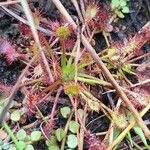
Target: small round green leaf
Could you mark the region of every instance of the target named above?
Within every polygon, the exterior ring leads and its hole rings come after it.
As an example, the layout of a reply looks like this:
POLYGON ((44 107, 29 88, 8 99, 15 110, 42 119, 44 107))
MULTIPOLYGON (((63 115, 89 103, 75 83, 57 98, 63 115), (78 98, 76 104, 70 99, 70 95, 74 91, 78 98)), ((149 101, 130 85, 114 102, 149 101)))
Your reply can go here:
POLYGON ((24 140, 26 142, 27 142, 31 141, 31 137, 28 135, 27 134, 24 140))
POLYGON ((77 137, 75 135, 71 134, 72 135, 68 135, 67 142, 68 147, 74 149, 72 148, 76 148, 78 144, 77 139, 77 137))
POLYGON ((123 13, 120 11, 118 11, 117 14, 119 18, 124 18, 125 17, 123 13))
POLYGON ((58 128, 55 132, 55 134, 57 138, 57 139, 60 143, 61 141, 64 137, 65 133, 63 129, 62 128, 58 128))
POLYGON ((26 145, 24 141, 20 141, 19 140, 18 145, 19 148, 17 149, 24 150, 26 146, 26 145))
POLYGON ((70 115, 71 111, 72 110, 68 107, 64 107, 60 109, 60 112, 63 117, 66 118, 70 115))
POLYGON ((82 117, 83 119, 84 114, 84 110, 83 109, 79 109, 77 110, 81 119, 82 117))
POLYGON ((51 146, 47 149, 50 150, 60 150, 58 146, 56 145, 52 145, 54 146, 51 146))
POLYGON ((119 7, 120 3, 120 1, 118 0, 112 0, 111 3, 113 9, 119 7))
POLYGON ((20 120, 21 115, 19 111, 20 110, 15 110, 17 111, 12 112, 10 116, 10 118, 11 120, 16 122, 20 120))
POLYGON ((24 141, 27 135, 26 136, 26 131, 24 129, 21 129, 17 132, 16 137, 19 139, 17 140, 21 140, 24 141))
POLYGON ((125 0, 121 0, 120 2, 120 6, 123 7, 127 5, 127 2, 125 0))
POLYGON ((125 6, 124 8, 123 6, 122 12, 125 13, 129 13, 129 7, 125 6))
POLYGON ((77 133, 77 132, 79 128, 79 124, 75 121, 71 120, 73 121, 70 121, 69 126, 69 130, 73 133, 77 133))
POLYGON ((6 150, 17 150, 15 146, 12 144, 11 144, 9 149, 6 150))
POLYGON ((41 131, 33 131, 31 134, 31 141, 39 141, 41 137, 42 134, 41 131))
POLYGON ((49 141, 46 141, 46 145, 48 146, 57 145, 57 140, 56 136, 53 135, 51 136, 49 141))
POLYGON ((10 148, 10 144, 6 142, 4 142, 3 146, 2 144, 2 149, 5 150, 9 149, 10 148))
POLYGON ((26 146, 25 150, 34 150, 34 147, 33 146, 29 144, 29 145, 26 146))

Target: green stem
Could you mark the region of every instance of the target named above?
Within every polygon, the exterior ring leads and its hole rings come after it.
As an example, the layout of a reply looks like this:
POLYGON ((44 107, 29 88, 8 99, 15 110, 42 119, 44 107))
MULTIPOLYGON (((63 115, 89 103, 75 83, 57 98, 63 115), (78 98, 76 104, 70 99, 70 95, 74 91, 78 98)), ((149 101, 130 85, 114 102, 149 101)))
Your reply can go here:
POLYGON ((48 123, 48 121, 46 119, 43 115, 39 108, 35 105, 36 108, 40 116, 47 125, 48 123))
POLYGON ((74 53, 75 53, 78 42, 76 41, 75 45, 74 46, 68 61, 67 62, 67 67, 70 67, 73 63, 74 53))
POLYGON ((14 143, 17 149, 18 150, 22 150, 19 145, 18 142, 18 141, 14 135, 12 131, 6 122, 3 122, 3 126, 7 132, 14 143))
POLYGON ((65 134, 63 139, 61 143, 61 150, 64 150, 65 149, 65 145, 67 136, 67 133, 69 128, 69 124, 71 120, 74 113, 74 111, 72 111, 69 117, 65 127, 65 134))
POLYGON ((85 82, 91 84, 98 84, 106 86, 111 87, 111 84, 109 82, 96 78, 89 75, 84 74, 80 73, 78 75, 80 76, 77 77, 78 81, 85 82))
POLYGON ((65 43, 63 39, 61 42, 62 48, 62 52, 61 61, 61 65, 62 69, 65 68, 66 64, 66 56, 65 51, 66 53, 65 47, 65 43))
POLYGON ((132 141, 134 146, 139 150, 143 150, 138 144, 133 141, 132 141))

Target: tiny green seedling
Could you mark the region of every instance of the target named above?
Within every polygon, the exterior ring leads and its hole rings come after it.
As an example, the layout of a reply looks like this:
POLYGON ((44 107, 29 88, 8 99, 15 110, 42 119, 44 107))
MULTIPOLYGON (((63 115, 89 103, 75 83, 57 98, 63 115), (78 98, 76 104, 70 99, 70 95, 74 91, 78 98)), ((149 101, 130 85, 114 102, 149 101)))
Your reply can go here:
POLYGON ((61 115, 65 118, 68 118, 69 114, 70 116, 71 111, 70 107, 65 106, 67 107, 62 107, 60 110, 61 115))
POLYGON ((64 129, 62 128, 58 128, 55 132, 56 137, 59 142, 61 142, 64 137, 65 133, 64 129))
POLYGON ((10 116, 10 119, 15 122, 19 121, 21 116, 21 114, 19 110, 16 110, 12 112, 10 116))
POLYGON ((75 134, 75 132, 76 134, 79 128, 79 125, 76 121, 72 120, 71 120, 69 124, 69 130, 73 133, 75 134))
POLYGON ((17 150, 15 146, 14 145, 7 142, 5 142, 1 140, 0 141, 0 150, 17 150))
POLYGON ((111 3, 111 7, 114 13, 120 18, 124 18, 125 17, 124 14, 129 13, 129 9, 128 2, 130 0, 112 0, 111 3))
POLYGON ((68 135, 67 142, 68 147, 74 149, 72 148, 76 148, 78 144, 77 140, 77 136, 73 134, 69 134, 71 135, 68 135))
POLYGON ((41 131, 35 131, 31 132, 31 135, 27 135, 26 131, 24 129, 20 129, 16 134, 16 138, 17 138, 19 142, 18 141, 19 145, 23 148, 21 149, 30 150, 34 150, 34 148, 32 144, 26 144, 26 142, 31 143, 39 141, 41 139, 41 135, 42 135, 41 131))

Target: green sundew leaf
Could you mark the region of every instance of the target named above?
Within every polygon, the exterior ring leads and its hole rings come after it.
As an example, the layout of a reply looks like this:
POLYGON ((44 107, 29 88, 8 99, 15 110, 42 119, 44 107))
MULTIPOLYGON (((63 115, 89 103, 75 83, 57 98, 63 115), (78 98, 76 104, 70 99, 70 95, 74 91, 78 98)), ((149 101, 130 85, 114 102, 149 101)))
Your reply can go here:
POLYGON ((127 2, 125 0, 121 0, 120 2, 120 6, 123 7, 127 5, 127 2))
POLYGON ((79 86, 73 83, 69 84, 67 84, 64 86, 64 90, 65 94, 74 96, 79 94, 80 88, 79 90, 79 86))
POLYGON ((33 131, 31 134, 31 141, 39 141, 41 137, 42 134, 41 131, 33 131))
POLYGON ((17 140, 21 140, 24 141, 27 135, 25 130, 23 129, 21 129, 17 132, 16 137, 19 139, 17 140))
POLYGON ((68 134, 67 143, 68 147, 74 149, 72 148, 76 148, 78 144, 77 139, 77 137, 75 135, 71 134, 69 136, 68 134))
POLYGON ((113 9, 119 7, 120 4, 120 0, 112 0, 111 3, 113 9))
POLYGON ((124 65, 121 69, 126 72, 130 74, 131 72, 132 74, 132 66, 129 64, 125 64, 127 65, 124 65))
POLYGON ((55 132, 55 134, 57 138, 57 139, 60 143, 64 137, 65 133, 65 132, 62 128, 58 128, 55 132))
POLYGON ((10 116, 10 118, 11 120, 16 122, 20 120, 21 115, 19 111, 20 110, 15 110, 17 111, 12 112, 10 116))
POLYGON ((18 146, 20 150, 24 150, 26 146, 25 142, 23 141, 19 141, 18 144, 18 146))
POLYGON ((139 136, 144 144, 147 145, 147 142, 144 134, 142 130, 139 126, 137 126, 137 125, 133 127, 134 130, 137 135, 139 135, 139 136))
POLYGON ((62 75, 61 76, 62 82, 66 82, 71 81, 74 79, 75 71, 74 65, 71 64, 70 66, 65 66, 67 67, 62 68, 62 75))
POLYGON ((33 145, 30 145, 30 144, 26 146, 25 150, 34 150, 34 149, 33 145))
POLYGON ((124 18, 125 17, 123 13, 119 11, 118 10, 117 14, 119 18, 124 18))
POLYGON ((122 12, 125 13, 129 13, 129 7, 125 6, 124 8, 123 6, 122 12))
POLYGON ((73 133, 77 133, 77 132, 79 128, 79 124, 75 121, 71 120, 73 121, 70 121, 69 126, 69 130, 73 133))
POLYGON ((53 135, 51 136, 49 141, 46 141, 46 145, 48 146, 57 145, 57 140, 56 136, 53 135))
POLYGON ((64 107, 60 109, 60 112, 63 117, 66 118, 70 115, 71 111, 70 107, 64 107))
POLYGON ((17 150, 15 146, 12 144, 11 144, 9 149, 6 150, 17 150))
POLYGON ((54 146, 51 146, 47 149, 50 150, 60 150, 58 146, 56 145, 52 145, 54 146))

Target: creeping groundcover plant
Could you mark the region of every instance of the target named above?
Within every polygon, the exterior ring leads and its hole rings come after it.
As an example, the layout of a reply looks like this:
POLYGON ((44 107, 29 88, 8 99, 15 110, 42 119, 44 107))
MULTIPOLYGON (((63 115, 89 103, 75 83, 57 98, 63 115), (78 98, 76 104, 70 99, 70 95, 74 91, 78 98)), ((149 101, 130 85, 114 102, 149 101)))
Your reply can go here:
POLYGON ((13 83, 9 84, 0 79, 0 149, 9 150, 37 150, 41 149, 56 150, 101 150, 124 149, 150 149, 150 134, 148 113, 150 108, 150 52, 147 51, 150 38, 150 22, 145 23, 142 27, 132 33, 125 32, 127 26, 119 27, 120 21, 125 22, 131 13, 129 5, 134 5, 128 0, 115 0, 104 2, 93 0, 74 0, 62 2, 58 0, 46 1, 47 6, 42 5, 42 1, 15 0, 11 1, 0 2, 1 11, 0 15, 4 16, 10 15, 11 20, 15 20, 13 24, 13 32, 17 32, 14 40, 9 36, 9 32, 3 33, 0 38, 0 58, 15 71, 17 64, 21 64, 25 67, 21 71, 19 76, 13 83), (124 37, 118 38, 116 34, 120 35, 124 33, 124 37), (53 9, 49 16, 47 9, 53 9))

